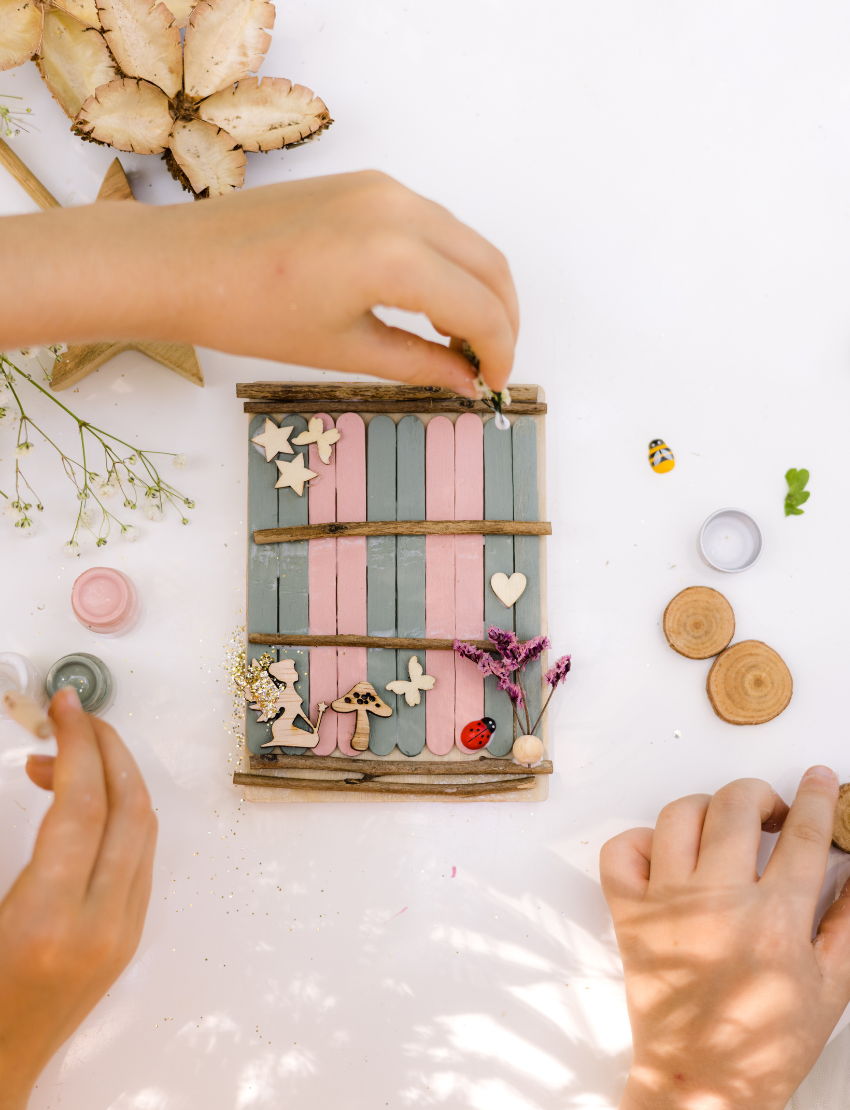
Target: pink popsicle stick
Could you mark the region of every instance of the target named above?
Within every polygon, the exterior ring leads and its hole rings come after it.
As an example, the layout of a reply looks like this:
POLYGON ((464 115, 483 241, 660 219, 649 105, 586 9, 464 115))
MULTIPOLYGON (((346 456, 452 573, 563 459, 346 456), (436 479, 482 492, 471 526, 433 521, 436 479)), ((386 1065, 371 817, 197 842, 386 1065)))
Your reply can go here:
MULTIPOLYGON (((455 536, 426 536, 426 637, 452 638, 455 633, 455 536)), ((454 426, 445 416, 436 416, 429 421, 426 431, 426 520, 449 520, 455 517, 454 494, 454 426)), ((439 755, 449 754, 454 743, 455 691, 455 661, 453 653, 445 651, 426 651, 426 672, 436 679, 434 687, 426 696, 426 744, 430 751, 439 755)))
MULTIPOLYGON (((309 541, 309 611, 310 633, 314 635, 335 635, 337 631, 336 602, 336 541, 333 537, 309 541)), ((310 524, 329 523, 336 520, 336 451, 332 453, 331 462, 326 465, 320 461, 316 445, 310 444, 308 467, 321 477, 308 485, 310 524)), ((337 651, 332 648, 315 648, 310 650, 310 713, 312 721, 316 720, 319 702, 323 701, 329 706, 337 696, 337 651)), ((308 751, 315 755, 330 755, 337 746, 338 716, 331 710, 324 714, 319 731, 319 744, 308 751)), ((333 428, 333 421, 327 414, 321 413, 324 429, 333 428)))
MULTIPOLYGON (((455 620, 457 637, 463 639, 482 639, 484 629, 483 535, 455 536, 455 620)), ((480 417, 471 412, 458 417, 455 426, 455 518, 465 520, 483 519, 483 423, 480 417)), ((484 677, 473 662, 455 657, 455 743, 464 752, 459 740, 460 732, 467 723, 481 718, 484 713, 484 677)))
MULTIPOLYGON (((365 423, 357 413, 347 413, 340 416, 336 424, 341 436, 335 448, 337 459, 337 520, 348 522, 366 521, 366 458, 365 423)), ((337 539, 337 622, 339 635, 367 635, 367 549, 365 537, 346 537, 337 539)), ((363 648, 338 650, 338 697, 346 694, 356 683, 367 679, 367 650, 363 648)), ((355 725, 355 714, 339 716, 337 742, 340 751, 348 757, 363 754, 351 748, 350 741, 355 725)))

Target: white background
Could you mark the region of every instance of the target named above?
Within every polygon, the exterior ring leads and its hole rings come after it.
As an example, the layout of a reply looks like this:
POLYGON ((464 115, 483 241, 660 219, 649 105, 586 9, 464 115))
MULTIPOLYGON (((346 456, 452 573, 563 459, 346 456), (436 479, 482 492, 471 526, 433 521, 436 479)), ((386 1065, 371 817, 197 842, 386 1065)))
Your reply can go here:
MULTIPOLYGON (((136 961, 42 1076, 32 1106, 120 1110, 435 1107, 516 1110, 615 1106, 628 1068, 629 1039, 616 946, 598 884, 597 851, 609 835, 653 820, 665 801, 748 774, 766 778, 788 798, 807 765, 823 761, 850 777, 845 715, 848 506, 845 441, 850 403, 850 11, 834 0, 813 6, 779 0, 507 3, 502 0, 279 3, 274 41, 262 72, 306 83, 325 99, 336 122, 322 140, 286 154, 248 155, 247 185, 377 166, 447 206, 506 251, 518 285, 524 319, 514 379, 540 382, 548 392, 549 588, 553 650, 573 652, 574 669, 551 717, 556 773, 544 805, 248 805, 230 783, 234 757, 221 664, 224 641, 243 618, 246 418, 234 396, 235 381, 318 376, 313 372, 200 352, 208 384, 203 392, 136 354, 126 354, 61 397, 77 411, 140 446, 187 451, 191 463, 178 479, 198 502, 191 525, 142 523, 142 539, 65 560, 60 547, 71 528, 72 492, 44 445, 31 460, 47 510, 29 541, 2 527, 2 649, 25 652, 43 669, 68 650, 94 650, 115 672, 121 692, 110 715, 139 758, 159 811, 161 835, 149 921, 136 961), (667 600, 691 583, 721 588, 735 608, 738 638, 761 638, 782 654, 796 680, 793 704, 776 722, 739 730, 715 718, 703 691, 708 664, 679 658, 665 644, 659 622, 667 600), (100 642, 75 622, 68 603, 75 575, 98 562, 127 570, 144 597, 144 623, 124 638, 100 642), (726 577, 703 566, 695 549, 699 524, 712 510, 732 504, 754 513, 765 533, 765 554, 755 570, 726 577), (812 496, 803 517, 783 518, 784 471, 807 466, 812 496), (647 441, 661 435, 677 455, 674 473, 658 477, 647 465, 647 441)), ((92 201, 113 152, 78 141, 31 66, 0 76, 0 91, 25 96, 36 128, 16 149, 63 204, 92 201)), ((0 735, 0 888, 23 866, 46 802, 23 776, 23 738, 9 725, 0 735)), ((122 156, 139 199, 153 204, 185 201, 158 159, 122 156)), ((0 212, 30 212, 33 206, 10 178, 0 177, 0 212)), ((9 486, 11 433, 0 432, 1 485, 9 486)))

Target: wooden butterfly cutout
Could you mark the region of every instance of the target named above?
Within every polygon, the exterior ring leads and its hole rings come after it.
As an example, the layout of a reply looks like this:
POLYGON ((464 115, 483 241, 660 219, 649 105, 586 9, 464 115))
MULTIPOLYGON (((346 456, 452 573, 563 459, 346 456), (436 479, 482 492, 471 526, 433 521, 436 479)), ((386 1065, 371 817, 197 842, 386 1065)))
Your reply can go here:
POLYGON ((386 688, 396 694, 403 695, 408 706, 414 706, 419 704, 421 699, 420 691, 430 691, 435 685, 435 677, 423 674, 423 669, 415 655, 409 659, 408 668, 410 679, 409 681, 398 679, 387 684, 386 688))
POLYGON ((309 419, 308 430, 299 434, 292 442, 299 446, 316 442, 320 460, 326 464, 330 463, 332 445, 340 439, 340 433, 335 427, 325 431, 321 416, 309 419))

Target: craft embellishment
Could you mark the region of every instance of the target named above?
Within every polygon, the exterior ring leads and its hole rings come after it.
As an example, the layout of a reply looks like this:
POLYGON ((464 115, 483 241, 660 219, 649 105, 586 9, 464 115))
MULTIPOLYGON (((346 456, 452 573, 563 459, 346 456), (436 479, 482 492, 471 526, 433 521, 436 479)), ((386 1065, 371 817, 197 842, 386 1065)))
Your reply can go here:
POLYGON ((249 75, 260 68, 271 40, 276 8, 266 0, 170 0, 170 5, 129 0, 64 0, 62 6, 35 1, 1 0, 0 5, 0 71, 13 68, 33 57, 47 86, 83 138, 140 154, 163 154, 171 174, 196 196, 216 196, 242 187, 246 166, 245 151, 265 151, 297 145, 332 124, 326 105, 307 88, 284 79, 249 75))
POLYGON ((429 675, 424 674, 422 666, 418 661, 417 656, 413 654, 408 663, 409 681, 398 679, 387 684, 386 688, 397 695, 403 695, 408 706, 415 706, 419 704, 421 699, 421 691, 429 691, 434 687, 435 678, 429 675))
POLYGON ((340 431, 334 427, 325 431, 322 419, 318 416, 309 420, 308 425, 308 431, 300 433, 293 442, 297 445, 304 445, 315 443, 320 460, 326 465, 330 463, 332 445, 340 440, 340 431))
POLYGON ((319 740, 318 732, 322 717, 327 705, 322 701, 318 706, 318 718, 315 726, 304 713, 302 708, 303 700, 296 692, 295 687, 298 677, 294 662, 290 659, 283 659, 268 666, 268 674, 279 683, 273 707, 274 712, 284 711, 272 722, 272 739, 263 747, 289 746, 315 747, 319 740), (296 727, 294 722, 299 717, 305 721, 310 729, 309 733, 296 727))
POLYGON ((498 572, 490 578, 491 588, 502 603, 508 608, 512 608, 526 588, 527 582, 526 576, 519 572, 515 572, 509 577, 502 572, 498 572))
POLYGON ((291 425, 278 427, 273 420, 266 418, 263 434, 254 437, 251 442, 263 448, 265 452, 266 461, 269 462, 279 453, 293 454, 293 448, 289 442, 289 438, 293 429, 291 425))
POLYGON ((789 669, 776 651, 760 641, 748 640, 729 646, 735 631, 735 618, 731 605, 721 593, 706 587, 691 587, 682 591, 671 600, 664 613, 663 628, 669 645, 680 654, 692 659, 715 658, 706 680, 706 692, 716 715, 728 723, 738 725, 754 725, 768 722, 786 709, 793 694, 793 681, 789 669))
POLYGON ((461 732, 460 739, 462 745, 466 750, 476 751, 485 747, 490 741, 496 730, 496 722, 491 718, 485 717, 479 720, 471 722, 465 726, 461 732))
POLYGON ((382 701, 370 683, 365 681, 357 684, 345 695, 332 703, 332 707, 336 713, 357 712, 355 731, 351 739, 351 747, 357 751, 366 751, 369 746, 370 724, 368 714, 375 714, 380 717, 388 717, 392 715, 393 709, 382 701))
POLYGON ((275 488, 292 488, 299 497, 303 496, 304 484, 319 475, 304 466, 304 456, 300 453, 296 453, 293 462, 284 462, 276 459, 276 464, 279 469, 280 475, 275 488))
POLYGON ((670 471, 674 468, 675 464, 673 453, 663 440, 659 439, 655 439, 649 443, 649 462, 653 470, 657 473, 666 473, 670 471))
POLYGON ((249 713, 245 728, 248 764, 233 779, 238 785, 273 787, 285 801, 336 800, 340 794, 392 794, 405 800, 442 795, 484 799, 527 791, 528 800, 543 799, 552 765, 546 755, 545 615, 541 603, 541 540, 550 533, 536 473, 544 407, 538 387, 515 386, 507 431, 498 430, 492 405, 459 397, 442 388, 339 383, 253 383, 236 387, 253 417, 246 440, 264 436, 267 419, 293 429, 288 440, 295 453, 273 459, 283 483, 276 485, 255 442, 248 443, 248 656, 272 650, 296 665, 298 698, 274 734, 271 717, 262 722, 249 713), (487 626, 500 626, 508 645, 523 656, 521 727, 500 673, 452 650, 458 640, 498 662, 502 648, 483 635, 487 626), (531 768, 507 758, 517 737, 537 728, 544 746, 544 757, 531 768), (499 572, 519 591, 509 608, 497 597, 489 582, 499 572), (330 707, 308 733, 298 711, 315 723, 321 704, 330 707))

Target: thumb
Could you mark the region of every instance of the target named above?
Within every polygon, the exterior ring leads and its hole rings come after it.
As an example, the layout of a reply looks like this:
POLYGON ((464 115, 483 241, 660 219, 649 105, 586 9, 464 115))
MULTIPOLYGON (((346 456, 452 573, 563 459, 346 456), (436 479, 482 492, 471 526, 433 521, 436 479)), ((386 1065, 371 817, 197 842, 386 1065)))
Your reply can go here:
POLYGON ((813 945, 816 958, 826 979, 835 979, 835 985, 845 993, 850 993, 850 878, 847 879, 839 896, 828 909, 821 920, 813 945))

